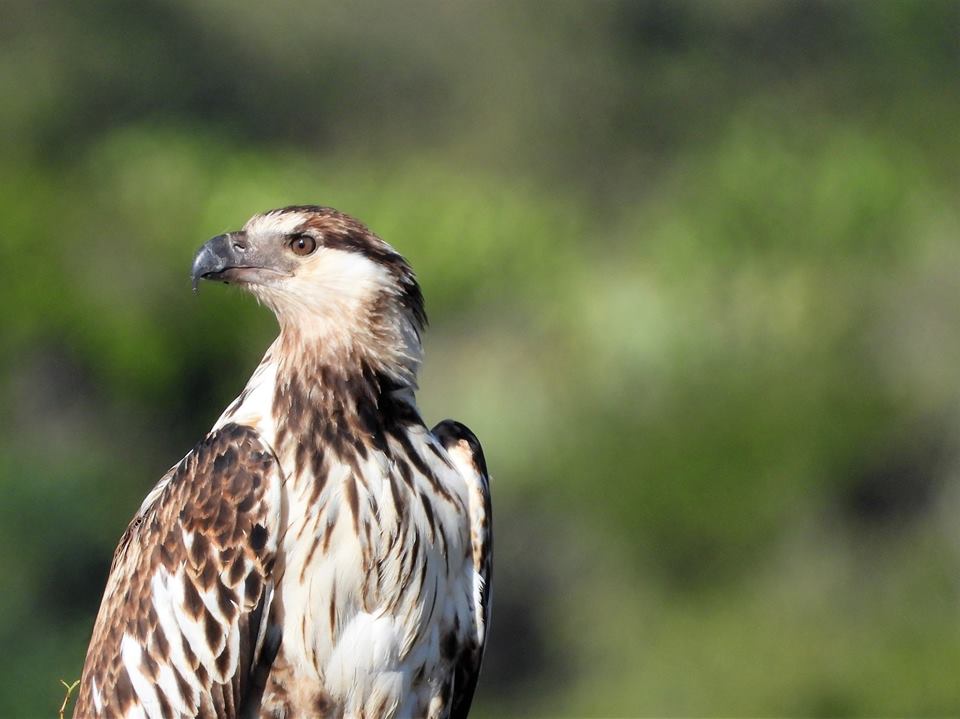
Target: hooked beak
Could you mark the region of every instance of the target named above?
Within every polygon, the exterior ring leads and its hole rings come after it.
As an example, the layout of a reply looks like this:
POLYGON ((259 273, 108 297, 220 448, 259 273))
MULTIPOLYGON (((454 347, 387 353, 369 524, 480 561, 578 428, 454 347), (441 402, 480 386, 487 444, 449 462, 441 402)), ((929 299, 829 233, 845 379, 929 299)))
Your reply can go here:
POLYGON ((241 264, 238 252, 230 241, 230 235, 222 234, 211 239, 202 246, 195 255, 191 274, 193 291, 197 292, 199 279, 220 279, 226 271, 241 264))
POLYGON ((223 281, 229 283, 254 284, 289 276, 291 273, 268 266, 275 263, 266 254, 248 246, 247 238, 243 232, 216 235, 203 245, 195 255, 191 273, 193 289, 196 293, 200 279, 223 281))

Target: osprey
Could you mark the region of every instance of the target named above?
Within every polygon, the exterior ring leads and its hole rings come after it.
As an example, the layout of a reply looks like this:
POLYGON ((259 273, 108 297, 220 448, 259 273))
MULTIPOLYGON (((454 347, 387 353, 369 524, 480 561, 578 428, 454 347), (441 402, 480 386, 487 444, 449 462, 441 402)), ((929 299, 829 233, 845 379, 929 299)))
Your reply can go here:
POLYGON ((327 207, 293 206, 254 216, 241 230, 215 237, 201 247, 193 262, 192 277, 241 285, 274 311, 281 330, 245 388, 200 443, 156 484, 127 528, 116 550, 82 674, 74 717, 260 717, 278 719, 306 717, 464 717, 475 689, 488 626, 491 559, 490 497, 484 456, 476 437, 462 424, 447 419, 429 431, 418 413, 414 396, 425 318, 421 290, 406 260, 357 220, 327 207))

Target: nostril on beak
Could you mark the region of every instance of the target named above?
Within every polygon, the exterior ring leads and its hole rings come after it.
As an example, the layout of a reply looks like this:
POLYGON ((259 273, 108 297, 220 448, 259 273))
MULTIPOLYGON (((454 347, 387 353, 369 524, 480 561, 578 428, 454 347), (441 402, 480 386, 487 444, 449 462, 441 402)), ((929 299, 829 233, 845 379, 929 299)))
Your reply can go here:
POLYGON ((232 244, 237 251, 242 252, 246 250, 246 245, 238 240, 234 240, 232 244))

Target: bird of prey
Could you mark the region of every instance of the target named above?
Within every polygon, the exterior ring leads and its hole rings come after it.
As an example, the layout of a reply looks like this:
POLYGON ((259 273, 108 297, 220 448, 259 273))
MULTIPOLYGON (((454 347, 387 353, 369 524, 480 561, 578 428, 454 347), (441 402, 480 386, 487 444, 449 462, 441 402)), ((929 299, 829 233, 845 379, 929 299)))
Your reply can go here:
POLYGON ((476 684, 490 616, 491 514, 487 467, 477 438, 463 425, 449 419, 427 430, 414 398, 425 316, 420 288, 406 259, 357 220, 325 206, 293 206, 253 216, 241 230, 212 238, 195 254, 192 277, 241 285, 275 313, 281 330, 244 389, 195 448, 157 483, 130 523, 117 547, 82 673, 74 717, 257 717, 280 719, 307 717, 462 717, 467 715, 476 684))

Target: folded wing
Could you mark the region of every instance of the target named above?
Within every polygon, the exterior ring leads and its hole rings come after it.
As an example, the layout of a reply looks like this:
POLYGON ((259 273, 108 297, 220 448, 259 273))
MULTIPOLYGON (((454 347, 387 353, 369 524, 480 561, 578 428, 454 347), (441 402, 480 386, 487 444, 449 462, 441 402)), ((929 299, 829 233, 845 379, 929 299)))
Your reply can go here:
POLYGON ((461 650, 455 667, 450 714, 450 719, 464 719, 468 714, 477 683, 489 626, 492 561, 492 515, 488 471, 481 446, 475 435, 464 425, 453 420, 444 420, 430 431, 443 445, 468 487, 470 529, 473 564, 473 590, 474 630, 468 642, 461 650))
POLYGON ((230 423, 209 435, 159 484, 125 532, 116 551, 84 667, 74 717, 234 717, 252 687, 256 662, 271 651, 271 638, 264 639, 273 584, 271 574, 277 546, 280 506, 280 469, 272 450, 249 428, 230 423))

